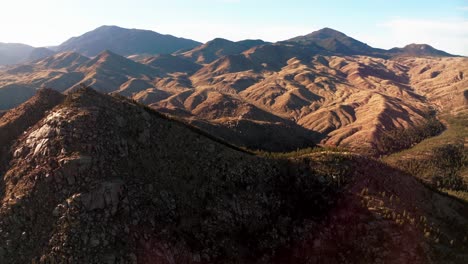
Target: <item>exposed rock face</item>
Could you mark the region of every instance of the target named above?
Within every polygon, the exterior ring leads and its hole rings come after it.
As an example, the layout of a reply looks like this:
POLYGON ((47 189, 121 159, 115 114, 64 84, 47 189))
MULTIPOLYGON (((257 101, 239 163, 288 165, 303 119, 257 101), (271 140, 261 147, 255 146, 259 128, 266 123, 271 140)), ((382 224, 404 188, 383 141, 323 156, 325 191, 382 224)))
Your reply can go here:
POLYGON ((198 130, 171 120, 122 98, 105 96, 88 88, 69 95, 64 102, 51 110, 16 140, 10 151, 9 165, 0 182, 0 263, 291 263, 314 262, 339 263, 346 259, 352 262, 425 263, 430 259, 438 261, 434 239, 439 239, 438 248, 444 248, 454 263, 466 257, 466 246, 461 242, 468 233, 467 205, 434 193, 412 178, 372 160, 347 154, 318 153, 314 156, 290 160, 266 159, 234 149, 218 139, 200 134, 198 130), (432 211, 434 203, 444 210, 432 211), (433 232, 426 238, 425 228, 433 232), (448 246, 453 238, 458 242, 448 246))
MULTIPOLYGON (((5 113, 4 115, 0 117, 0 173, 5 165, 9 149, 13 143, 13 141, 22 135, 26 129, 33 125, 45 116, 50 109, 61 103, 64 97, 63 95, 55 91, 46 89, 43 89, 38 91, 36 95, 28 101, 15 109, 5 113)), ((38 133, 44 133, 43 131, 38 133)))

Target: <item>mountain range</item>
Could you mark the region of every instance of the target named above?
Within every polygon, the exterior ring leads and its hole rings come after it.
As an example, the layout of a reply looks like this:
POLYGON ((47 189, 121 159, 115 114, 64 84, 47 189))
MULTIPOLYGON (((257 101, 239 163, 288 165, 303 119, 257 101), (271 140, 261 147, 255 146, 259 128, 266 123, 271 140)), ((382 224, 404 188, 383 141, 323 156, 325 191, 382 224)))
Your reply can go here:
MULTIPOLYGON (((93 57, 105 50, 109 50, 123 56, 138 55, 177 54, 200 63, 208 63, 223 55, 237 54, 250 48, 270 43, 260 40, 246 40, 235 42, 218 38, 201 45, 201 43, 193 40, 161 34, 150 30, 128 29, 115 26, 102 26, 80 36, 73 37, 57 46, 35 48, 24 44, 0 43, 0 65, 9 65, 33 61, 56 53, 67 52, 76 52, 89 57, 93 57)), ((403 48, 395 48, 387 50, 373 48, 338 31, 329 28, 325 28, 307 35, 294 38, 282 42, 300 44, 308 46, 314 45, 325 50, 344 55, 370 55, 388 58, 395 56, 415 55, 426 56, 454 56, 445 52, 435 49, 428 45, 411 44, 403 48)))
POLYGON ((126 56, 136 54, 163 54, 175 52, 179 50, 190 49, 202 44, 192 40, 182 38, 178 38, 171 35, 164 35, 149 30, 129 29, 113 26, 103 26, 77 37, 73 37, 57 46, 51 47, 34 48, 30 46, 21 44, 4 44, 0 43, 0 65, 8 65, 37 60, 51 55, 55 53, 66 52, 77 52, 83 55, 93 57, 105 50, 111 50, 121 55, 126 56))
POLYGON ((217 38, 204 44, 150 31, 104 26, 55 47, 35 48, 18 44, 0 44, 0 79, 0 264, 47 263, 432 263, 468 263, 468 58, 452 55, 424 44, 411 44, 403 48, 378 49, 330 28, 275 43, 258 40, 233 41, 217 38))
POLYGON ((318 144, 343 147, 376 155, 388 152, 382 137, 389 131, 421 128, 428 124, 435 103, 464 108, 463 88, 466 83, 466 58, 454 56, 426 45, 411 44, 406 47, 387 50, 373 48, 340 32, 327 28, 282 42, 269 43, 258 40, 248 40, 236 42, 218 38, 204 44, 146 31, 104 26, 68 41, 55 49, 58 53, 32 62, 3 67, 0 71, 0 110, 6 110, 16 106, 34 95, 37 88, 46 87, 67 93, 83 84, 88 85, 101 92, 121 94, 193 125, 234 144, 251 149, 274 151, 287 151, 314 146, 318 144), (449 100, 455 95, 459 100, 449 100), (418 72, 416 68, 427 68, 418 72), (438 94, 433 100, 432 94, 438 94))

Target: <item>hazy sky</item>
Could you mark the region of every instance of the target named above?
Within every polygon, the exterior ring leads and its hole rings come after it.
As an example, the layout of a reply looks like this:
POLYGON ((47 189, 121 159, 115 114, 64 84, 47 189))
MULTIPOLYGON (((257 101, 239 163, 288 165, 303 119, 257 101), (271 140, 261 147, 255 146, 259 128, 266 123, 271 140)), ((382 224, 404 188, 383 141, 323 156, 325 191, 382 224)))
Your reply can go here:
POLYGON ((324 27, 331 27, 378 48, 389 48, 414 43, 426 43, 455 54, 468 55, 468 0, 286 0, 198 0, 194 1, 182 0, 3 0, 0 4, 0 42, 16 42, 39 46, 56 45, 73 36, 80 35, 102 25, 117 25, 122 27, 148 29, 163 33, 205 42, 216 37, 238 40, 249 38, 259 38, 270 41, 284 40, 299 35, 303 35, 324 27))

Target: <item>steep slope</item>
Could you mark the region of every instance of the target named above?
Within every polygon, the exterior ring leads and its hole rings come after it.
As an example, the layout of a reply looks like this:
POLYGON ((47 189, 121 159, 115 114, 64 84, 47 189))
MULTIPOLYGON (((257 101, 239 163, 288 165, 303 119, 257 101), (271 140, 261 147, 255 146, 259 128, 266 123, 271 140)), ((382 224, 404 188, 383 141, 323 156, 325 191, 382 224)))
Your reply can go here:
POLYGON ((314 262, 340 263, 345 259, 353 263, 412 263, 443 262, 462 263, 466 258, 466 246, 462 241, 468 234, 467 205, 431 191, 412 178, 370 159, 346 154, 315 154, 311 156, 289 160, 267 159, 239 151, 212 137, 201 134, 197 130, 167 119, 159 114, 134 104, 128 100, 101 95, 88 88, 75 92, 19 137, 10 152, 11 160, 0 182, 0 260, 7 263, 57 263, 66 262, 89 263, 292 263, 314 262))
POLYGON ((164 54, 148 58, 143 60, 142 63, 148 65, 157 69, 165 73, 169 73, 182 72, 186 73, 191 74, 199 70, 202 66, 198 64, 177 56, 175 56, 168 54, 164 54))
POLYGON ((235 42, 220 38, 217 38, 204 44, 189 51, 179 54, 183 57, 189 59, 194 62, 202 64, 210 63, 222 57, 229 55, 239 54, 253 46, 246 43, 248 45, 243 45, 242 42, 235 42))
POLYGON ((315 55, 319 54, 326 55, 331 53, 323 48, 315 44, 306 45, 301 45, 286 43, 276 43, 272 44, 254 47, 242 53, 256 65, 260 65, 264 68, 268 70, 278 71, 283 67, 287 65, 287 61, 293 58, 306 60, 311 58, 315 55))
POLYGON ((121 85, 119 90, 115 92, 124 96, 131 97, 136 94, 151 88, 153 85, 147 81, 139 79, 131 79, 125 83, 121 85))
MULTIPOLYGON (((226 114, 224 104, 241 109, 243 105, 251 105, 282 120, 283 125, 292 121, 310 133, 310 140, 327 145, 346 147, 359 152, 378 155, 390 151, 386 138, 388 134, 397 131, 420 131, 412 135, 407 147, 429 135, 440 133, 442 127, 434 117, 434 110, 445 105, 430 98, 444 91, 446 106, 453 105, 452 109, 459 111, 466 108, 463 90, 464 71, 468 68, 465 58, 416 59, 412 57, 390 60, 364 56, 345 57, 333 56, 311 55, 309 48, 299 49, 295 46, 279 45, 264 45, 250 50, 242 54, 225 56, 205 66, 187 79, 185 75, 162 77, 156 84, 157 89, 169 92, 172 96, 154 97, 154 102, 139 94, 151 107, 184 118, 189 118, 188 121, 232 142, 251 142, 266 132, 249 125, 253 122, 259 121, 265 126, 273 124, 266 124, 259 115, 252 115, 248 118, 240 114, 236 117, 227 115, 225 120, 220 121, 219 117, 226 114), (415 75, 425 63, 438 64, 437 69, 447 68, 443 75, 445 82, 416 81, 420 78, 438 79, 436 75, 431 76, 429 70, 419 77, 415 75), (195 110, 200 104, 201 110, 207 102, 212 105, 209 116, 195 110), (194 94, 206 94, 203 100, 195 100, 189 104, 185 103, 194 94), (237 129, 234 124, 239 125, 238 129, 252 138, 247 138, 239 133, 231 133, 237 129), (457 92, 456 100, 449 101, 449 95, 457 92), (226 98, 235 98, 235 104, 230 104, 231 100, 226 98), (292 59, 286 59, 295 55, 300 56, 292 59), (410 63, 414 60, 422 60, 417 63, 410 63)), ((273 144, 288 149, 293 149, 297 146, 280 137, 276 139, 268 138, 273 142, 282 139, 284 144, 273 144)), ((298 129, 296 138, 302 138, 304 134, 298 129)), ((278 136, 283 133, 275 132, 278 136)))
POLYGON ((69 51, 77 52, 86 56, 93 57, 106 50, 110 50, 120 55, 125 56, 136 54, 160 54, 171 53, 181 49, 192 48, 199 45, 201 43, 187 39, 179 38, 169 35, 163 35, 149 30, 129 29, 122 28, 115 26, 103 26, 77 37, 73 37, 60 45, 56 48, 58 52, 69 51))
MULTIPOLYGON (((105 51, 91 59, 74 52, 66 52, 58 53, 46 58, 22 65, 6 67, 4 71, 0 71, 0 89, 5 89, 4 92, 9 94, 4 96, 5 104, 7 109, 14 107, 28 99, 32 96, 33 88, 45 87, 54 89, 61 92, 72 90, 79 87, 80 83, 86 83, 95 85, 96 89, 102 89, 106 92, 112 92, 118 90, 120 86, 124 84, 131 79, 141 79, 146 81, 150 81, 157 76, 164 73, 159 69, 136 62, 116 54, 109 51, 105 51), (22 92, 18 89, 9 89, 12 87, 20 87, 25 90, 30 90, 30 93, 22 92), (19 99, 10 100, 7 98, 13 98, 22 95, 19 99), (17 91, 19 95, 15 95, 14 91, 17 91), (104 90, 111 88, 112 90, 104 90)), ((145 88, 151 88, 151 85, 145 88)))
POLYGON ((92 85, 101 92, 111 92, 132 78, 151 79, 159 75, 159 71, 153 68, 133 61, 109 51, 104 51, 93 59, 78 69, 80 71, 85 73, 86 77, 81 82, 92 85))
POLYGON ((461 112, 467 112, 468 108, 467 94, 468 86, 468 58, 458 57, 460 58, 404 58, 398 59, 401 63, 410 67, 409 73, 411 86, 420 94, 424 96, 439 109, 444 112, 450 112, 455 115, 461 112))
MULTIPOLYGON (((251 149, 259 149, 273 151, 290 151, 300 148, 313 147, 318 140, 319 134, 309 131, 286 119, 276 116, 261 109, 233 95, 227 94, 211 89, 200 89, 195 91, 186 91, 179 94, 161 99, 158 103, 150 104, 150 106, 160 111, 184 118, 185 121, 202 129, 228 142, 251 149)), ((142 98, 134 97, 136 99, 142 100, 142 98)), ((150 98, 143 98, 147 100, 150 98)))
POLYGON ((0 99, 0 103, 8 104, 8 108, 13 108, 24 102, 34 94, 36 89, 43 87, 50 88, 62 92, 78 84, 85 76, 83 72, 77 72, 76 69, 89 60, 79 54, 67 53, 60 53, 44 59, 29 63, 15 66, 6 67, 4 71, 0 71, 0 89, 4 89, 4 95, 0 99))
POLYGON ((90 59, 77 53, 73 52, 62 52, 64 53, 59 53, 42 59, 35 62, 35 65, 51 69, 62 69, 64 68, 69 71, 73 71, 77 68, 87 63, 90 59))
MULTIPOLYGON (((418 128, 425 125, 433 106, 413 90, 409 72, 412 66, 390 60, 362 56, 358 57, 316 56, 310 58, 306 55, 301 59, 290 59, 278 70, 262 68, 260 56, 249 54, 227 56, 205 66, 191 77, 192 83, 196 89, 210 93, 216 92, 234 97, 240 102, 253 105, 284 120, 291 120, 305 129, 316 134, 315 139, 321 139, 322 144, 346 147, 367 153, 371 151, 384 152, 381 142, 383 135, 389 131, 418 128), (258 60, 257 65, 252 60, 258 60)), ((180 94, 150 105, 159 109, 171 107, 166 102, 179 109, 179 113, 190 113, 201 118, 207 118, 183 103, 189 95, 184 89, 180 94)), ((223 111, 223 107, 213 107, 211 111, 223 111)), ((249 120, 261 120, 253 114, 249 120)), ((256 133, 252 130, 249 134, 256 139, 256 133)), ((270 46, 263 46, 259 49, 267 48, 270 46)), ((255 48, 250 52, 257 53, 255 48)), ((247 118, 239 117, 239 121, 247 118)))

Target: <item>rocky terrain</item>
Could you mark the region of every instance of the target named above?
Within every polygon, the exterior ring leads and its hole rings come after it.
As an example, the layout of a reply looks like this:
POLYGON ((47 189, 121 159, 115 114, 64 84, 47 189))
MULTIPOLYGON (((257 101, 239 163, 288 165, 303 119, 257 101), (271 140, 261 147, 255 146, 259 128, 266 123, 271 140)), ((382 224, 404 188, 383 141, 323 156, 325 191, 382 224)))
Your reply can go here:
POLYGON ((411 176, 368 157, 342 152, 318 152, 289 159, 270 159, 240 150, 219 139, 119 95, 109 96, 85 87, 69 93, 66 98, 51 90, 43 90, 29 101, 10 111, 0 118, 0 132, 9 135, 3 139, 0 191, 0 263, 273 263, 467 263, 468 204, 428 188, 411 176))

